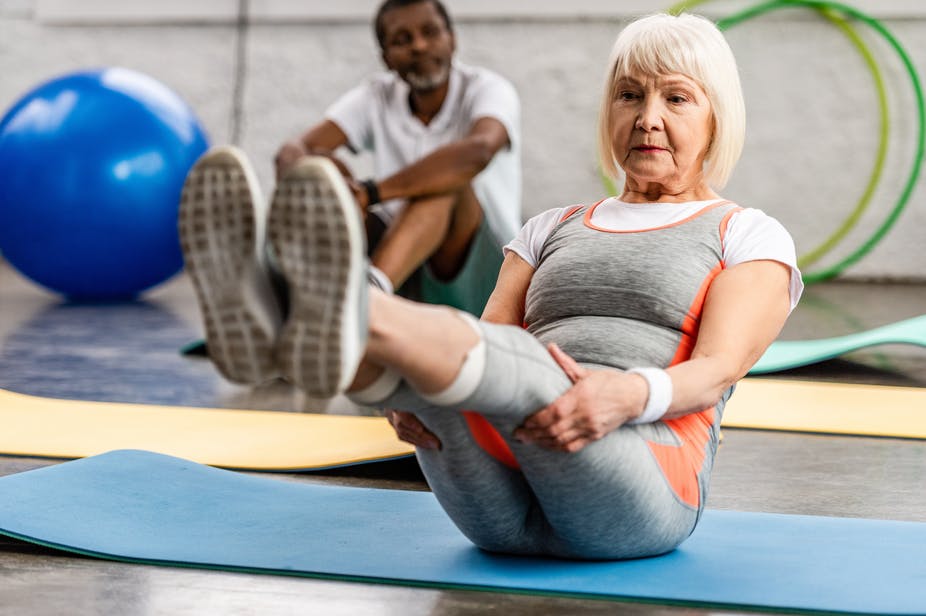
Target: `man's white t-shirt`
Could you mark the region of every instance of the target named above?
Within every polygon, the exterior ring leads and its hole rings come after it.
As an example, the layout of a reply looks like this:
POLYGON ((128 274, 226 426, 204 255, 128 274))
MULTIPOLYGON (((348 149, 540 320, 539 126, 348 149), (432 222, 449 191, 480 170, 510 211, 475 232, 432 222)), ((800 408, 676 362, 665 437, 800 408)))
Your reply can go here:
MULTIPOLYGON (((797 263, 795 246, 789 233, 777 220, 756 209, 747 208, 734 213, 728 223, 723 245, 723 260, 727 268, 749 261, 760 260, 775 260, 791 268, 790 297, 792 310, 797 304, 804 287, 797 263)), ((610 197, 594 208, 590 222, 599 228, 614 231, 628 231, 652 229, 677 223, 696 214, 716 200, 675 203, 629 203, 610 197)), ((543 246, 555 226, 572 207, 564 207, 546 211, 528 220, 514 240, 504 247, 505 253, 514 252, 536 269, 543 246)))
MULTIPOLYGON (((516 90, 507 80, 490 70, 454 62, 451 69, 448 95, 437 115, 426 125, 413 115, 409 103, 409 86, 393 72, 383 72, 371 77, 339 98, 326 112, 326 118, 335 123, 347 136, 350 147, 356 151, 367 150, 373 154, 376 179, 384 179, 444 145, 463 138, 478 119, 489 117, 498 120, 507 129, 510 145, 496 154, 488 166, 472 180, 473 189, 483 207, 488 225, 499 246, 511 240, 520 228, 521 173, 520 160, 520 104, 516 90)), ((389 224, 405 205, 404 200, 391 200, 370 209, 389 224)))

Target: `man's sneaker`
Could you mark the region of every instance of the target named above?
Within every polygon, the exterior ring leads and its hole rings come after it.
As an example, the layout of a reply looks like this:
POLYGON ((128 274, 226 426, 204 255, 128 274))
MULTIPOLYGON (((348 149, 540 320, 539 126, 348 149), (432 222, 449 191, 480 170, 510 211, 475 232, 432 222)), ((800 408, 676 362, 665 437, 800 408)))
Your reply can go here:
POLYGON ((278 183, 270 208, 268 233, 274 257, 289 285, 290 298, 289 315, 278 340, 277 361, 285 378, 313 398, 329 398, 346 390, 363 355, 367 333, 367 282, 364 232, 355 200, 342 175, 331 161, 323 157, 308 157, 300 160, 278 183))
POLYGON ((261 195, 255 174, 243 153, 232 147, 225 146, 212 149, 199 159, 186 178, 181 197, 178 227, 185 265, 193 284, 204 321, 207 348, 210 358, 224 377, 236 383, 257 384, 280 375, 275 363, 275 341, 281 325, 281 307, 268 276, 265 252, 266 205, 261 195))

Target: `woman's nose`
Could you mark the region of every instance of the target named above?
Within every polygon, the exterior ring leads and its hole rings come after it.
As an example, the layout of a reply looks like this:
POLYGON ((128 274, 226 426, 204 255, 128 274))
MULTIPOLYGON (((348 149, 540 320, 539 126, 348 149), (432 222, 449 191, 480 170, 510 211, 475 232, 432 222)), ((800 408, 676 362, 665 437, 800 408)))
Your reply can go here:
POLYGON ((657 101, 650 99, 643 102, 639 110, 635 126, 639 129, 647 131, 658 130, 662 128, 662 119, 661 108, 657 101))

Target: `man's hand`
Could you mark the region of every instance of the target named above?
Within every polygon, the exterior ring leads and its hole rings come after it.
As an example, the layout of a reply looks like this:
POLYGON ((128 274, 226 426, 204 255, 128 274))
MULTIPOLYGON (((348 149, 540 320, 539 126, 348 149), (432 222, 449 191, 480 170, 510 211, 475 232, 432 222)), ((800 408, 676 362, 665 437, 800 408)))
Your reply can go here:
POLYGON ((551 355, 573 382, 573 386, 557 399, 527 418, 514 436, 523 442, 534 443, 545 448, 566 452, 577 452, 592 442, 602 438, 628 421, 639 415, 645 405, 647 394, 647 385, 641 376, 610 370, 592 370, 584 368, 557 346, 551 344, 548 348, 551 355))
POLYGON ((418 418, 413 414, 402 411, 392 410, 386 410, 385 415, 395 431, 400 440, 407 442, 419 448, 438 450, 441 448, 441 443, 434 434, 427 430, 418 418))
POLYGON ((335 156, 331 149, 307 147, 304 143, 297 139, 288 141, 281 146, 274 159, 277 180, 279 180, 285 172, 304 156, 324 156, 333 162, 355 192, 353 175, 345 163, 335 156))
POLYGON ((368 195, 364 186, 358 181, 350 177, 347 181, 349 187, 364 217, 366 216, 368 208, 368 195))
POLYGON ((279 180, 287 170, 293 166, 299 159, 308 154, 308 150, 297 140, 292 140, 283 144, 278 151, 274 160, 277 181, 279 180))

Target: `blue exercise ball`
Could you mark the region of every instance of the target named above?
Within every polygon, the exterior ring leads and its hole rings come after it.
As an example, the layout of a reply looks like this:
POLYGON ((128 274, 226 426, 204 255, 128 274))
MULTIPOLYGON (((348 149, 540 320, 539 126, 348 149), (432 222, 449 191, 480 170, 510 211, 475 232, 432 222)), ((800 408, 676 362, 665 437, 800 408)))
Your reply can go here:
POLYGON ((209 144, 191 108, 166 86, 146 75, 120 67, 70 73, 39 86, 18 100, 0 122, 0 253, 23 275, 41 285, 76 301, 108 301, 129 299, 175 275, 183 266, 177 231, 177 214, 182 185, 189 169, 209 144))

